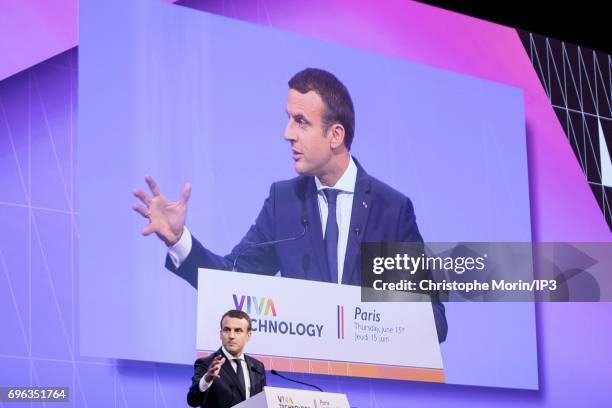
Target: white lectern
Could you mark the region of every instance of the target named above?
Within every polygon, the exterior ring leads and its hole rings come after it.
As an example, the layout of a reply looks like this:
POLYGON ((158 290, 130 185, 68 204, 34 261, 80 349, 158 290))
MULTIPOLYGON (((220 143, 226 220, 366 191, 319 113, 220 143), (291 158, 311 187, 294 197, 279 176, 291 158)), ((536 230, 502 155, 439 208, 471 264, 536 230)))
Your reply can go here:
POLYGON ((444 372, 431 303, 427 301, 404 301, 376 303, 361 302, 361 287, 323 282, 256 275, 247 273, 199 269, 198 297, 197 350, 207 354, 219 349, 219 319, 227 310, 238 309, 248 313, 252 320, 252 337, 248 344, 246 352, 264 363, 266 369, 288 372, 388 379, 444 382, 444 372))
POLYGON ((290 408, 294 407, 305 408, 350 408, 348 400, 345 394, 331 393, 314 391, 272 387, 264 387, 264 391, 247 400, 246 400, 235 406, 237 408, 290 408))

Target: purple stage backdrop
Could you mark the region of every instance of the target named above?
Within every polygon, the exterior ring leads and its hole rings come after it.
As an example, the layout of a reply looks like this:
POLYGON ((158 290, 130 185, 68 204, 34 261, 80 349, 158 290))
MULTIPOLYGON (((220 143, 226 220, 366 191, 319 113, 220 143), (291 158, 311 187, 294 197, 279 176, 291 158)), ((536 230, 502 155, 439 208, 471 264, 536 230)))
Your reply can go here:
POLYGON ((18 1, 0 1, 0 81, 12 75, 77 45, 78 29, 78 1, 74 0, 22 0, 18 1))
MULTIPOLYGON (((68 406, 175 406, 183 403, 191 370, 189 366, 82 357, 79 335, 79 281, 88 270, 79 270, 77 252, 83 231, 76 226, 81 216, 76 198, 76 50, 71 50, 24 72, 0 82, 0 220, 8 233, 0 241, 0 323, 5 334, 0 338, 0 385, 70 386, 72 393, 68 406)), ((542 240, 610 240, 609 231, 585 183, 567 142, 515 32, 501 27, 420 5, 390 2, 384 7, 335 1, 291 7, 275 1, 257 2, 257 9, 242 1, 233 1, 224 12, 247 20, 316 36, 361 48, 472 75, 521 88, 525 93, 532 225, 533 237, 542 240), (364 27, 357 32, 348 28, 357 26, 364 27), (329 24, 332 14, 337 25, 329 24)), ((331 391, 347 392, 353 406, 367 407, 426 406, 541 406, 608 405, 611 399, 608 389, 611 334, 610 304, 543 304, 537 306, 540 390, 536 391, 491 389, 487 388, 325 377, 305 377, 331 391)), ((177 7, 157 4, 116 5, 104 12, 95 9, 94 3, 82 3, 83 18, 92 21, 96 12, 100 22, 81 34, 83 48, 108 21, 130 22, 133 30, 144 27, 153 7, 177 7)), ((129 201, 129 197, 110 197, 104 190, 105 178, 85 181, 92 186, 99 184, 99 201, 129 201)), ((279 151, 270 150, 270 159, 281 160, 278 170, 290 172, 290 164, 282 162, 287 147, 277 140, 279 151)), ((275 127, 285 119, 281 109, 270 104, 268 119, 275 127)), ((123 248, 114 248, 96 256, 113 258, 121 266, 123 248)), ((107 53, 99 53, 98 58, 110 58, 120 39, 109 38, 107 53)), ((100 324, 96 335, 111 342, 114 336, 100 324)), ((425 211, 415 198, 418 220, 425 219, 425 211)), ((262 190, 253 187, 253 202, 260 202, 262 190)), ((79 148, 88 143, 88 134, 79 133, 79 148)), ((112 156, 107 163, 111 175, 117 163, 112 156)), ((170 179, 167 189, 177 189, 180 181, 170 179)), ((199 230, 207 221, 189 219, 199 230)), ((153 48, 161 38, 145 38, 153 48)), ((158 120, 157 116, 134 119, 145 122, 158 120)), ((266 139, 281 138, 276 128, 266 139)), ((139 61, 143 54, 122 56, 139 61)), ((133 143, 130 134, 124 134, 125 144, 133 143)), ((152 253, 159 254, 160 248, 151 244, 152 253)), ((399 186, 392 174, 387 182, 399 186)), ((254 214, 244 214, 250 223, 254 214)), ((169 20, 164 29, 175 26, 169 20)), ((147 55, 153 65, 156 56, 147 55)), ((272 385, 286 386, 272 379, 272 385)), ((231 245, 234 237, 224 237, 231 245)), ((412 196, 413 188, 404 192, 412 196)), ((218 2, 205 2, 212 7, 218 2)))

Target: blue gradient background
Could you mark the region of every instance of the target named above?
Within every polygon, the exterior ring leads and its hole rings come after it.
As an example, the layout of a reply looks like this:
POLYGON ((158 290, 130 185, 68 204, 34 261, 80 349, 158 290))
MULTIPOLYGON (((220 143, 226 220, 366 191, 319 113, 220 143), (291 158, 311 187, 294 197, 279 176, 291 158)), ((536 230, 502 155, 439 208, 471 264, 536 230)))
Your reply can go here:
MULTIPOLYGON (((184 365, 145 363, 123 360, 83 357, 80 352, 78 287, 80 274, 87 272, 78 271, 79 211, 76 200, 75 158, 76 154, 76 53, 74 49, 0 83, 0 222, 6 232, 0 242, 0 322, 4 335, 0 337, 0 385, 70 385, 73 394, 70 402, 59 406, 182 406, 192 368, 184 365)), ((351 405, 362 407, 439 406, 467 407, 512 406, 608 406, 612 399, 609 389, 612 325, 610 303, 595 304, 537 304, 540 390, 532 391, 325 377, 317 377, 316 381, 328 390, 335 391, 350 389, 351 405)), ((112 337, 103 327, 99 327, 99 336, 112 337)), ((87 135, 79 135, 78 144, 86 143, 87 135)), ((108 199, 100 189, 100 201, 108 199)), ((271 379, 272 385, 287 385, 271 379)), ((100 19, 114 17, 100 14, 100 19)))

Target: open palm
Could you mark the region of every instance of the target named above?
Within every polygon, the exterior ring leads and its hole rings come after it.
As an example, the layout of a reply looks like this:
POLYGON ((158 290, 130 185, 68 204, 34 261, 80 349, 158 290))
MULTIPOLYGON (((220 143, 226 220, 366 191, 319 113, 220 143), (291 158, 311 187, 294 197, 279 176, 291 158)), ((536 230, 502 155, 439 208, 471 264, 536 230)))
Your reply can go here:
POLYGON ((191 191, 191 187, 188 183, 184 185, 180 197, 178 201, 171 201, 164 195, 160 191, 154 180, 149 175, 144 178, 151 190, 152 196, 148 196, 145 192, 139 189, 134 189, 133 194, 145 205, 136 204, 132 206, 134 210, 149 220, 149 224, 142 230, 142 234, 147 236, 154 232, 168 247, 174 245, 180 238, 184 227, 188 201, 191 191))

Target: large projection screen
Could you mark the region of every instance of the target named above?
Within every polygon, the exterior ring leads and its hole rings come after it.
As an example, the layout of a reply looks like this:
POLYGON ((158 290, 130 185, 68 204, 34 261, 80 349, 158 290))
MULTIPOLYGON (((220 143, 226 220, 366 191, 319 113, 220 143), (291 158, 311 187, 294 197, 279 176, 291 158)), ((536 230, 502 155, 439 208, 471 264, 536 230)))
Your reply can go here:
MULTIPOLYGON (((196 291, 184 281, 163 268, 165 249, 159 240, 139 235, 144 223, 131 209, 133 187, 144 188, 143 176, 150 173, 169 196, 177 197, 184 181, 193 184, 187 226, 210 249, 224 255, 237 243, 256 217, 273 181, 294 177, 289 145, 283 140, 287 79, 304 67, 319 67, 333 72, 350 90, 356 109, 356 135, 351 152, 368 172, 413 199, 419 228, 426 241, 531 241, 523 95, 521 90, 488 81, 183 8, 169 5, 149 9, 147 33, 146 37, 127 30, 112 34, 122 41, 86 37, 88 58, 82 58, 79 70, 79 120, 78 183, 80 218, 80 318, 81 350, 84 355, 188 364, 195 358, 196 291)), ((449 338, 441 347, 447 383, 534 389, 538 387, 534 304, 449 303, 447 307, 449 338)))

